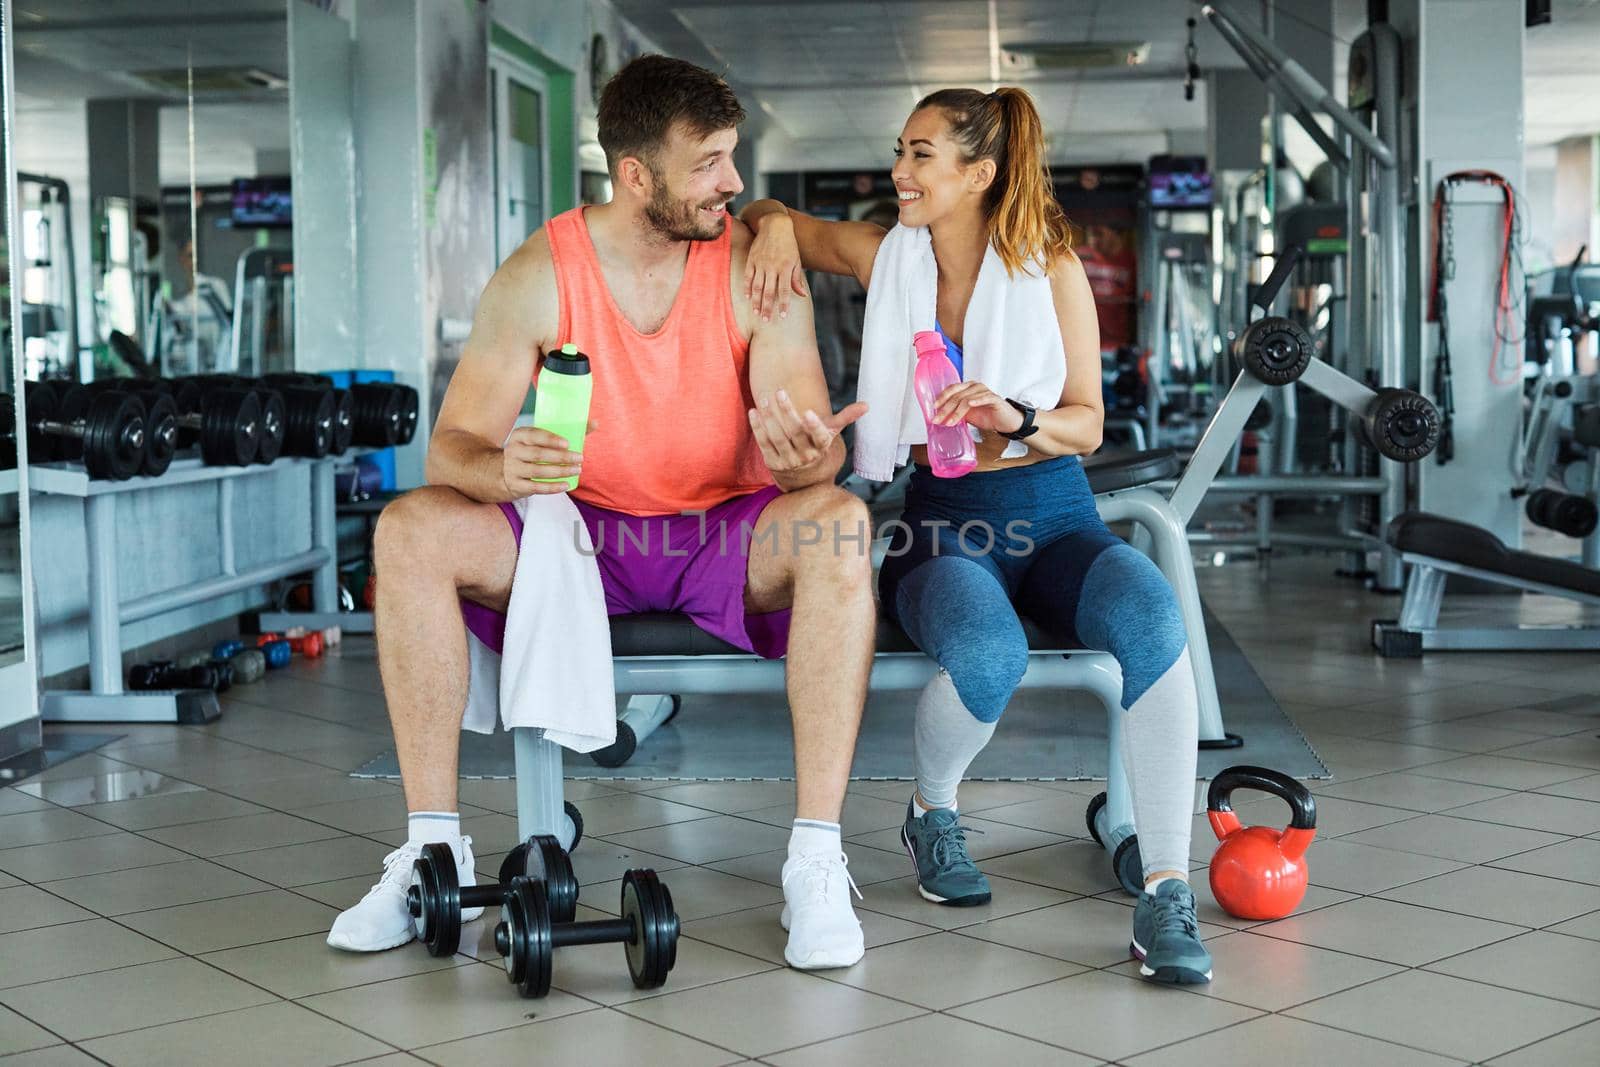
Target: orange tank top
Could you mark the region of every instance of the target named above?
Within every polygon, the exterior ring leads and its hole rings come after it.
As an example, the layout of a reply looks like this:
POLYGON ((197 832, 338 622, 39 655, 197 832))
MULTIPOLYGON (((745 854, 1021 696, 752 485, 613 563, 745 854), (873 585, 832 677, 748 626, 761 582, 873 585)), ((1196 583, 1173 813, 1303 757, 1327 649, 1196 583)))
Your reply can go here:
POLYGON ((582 476, 572 496, 589 504, 634 515, 664 515, 703 509, 774 484, 749 425, 748 342, 739 332, 730 294, 731 235, 691 243, 680 288, 665 323, 653 334, 642 334, 629 322, 611 297, 580 207, 551 218, 545 228, 558 285, 560 314, 557 344, 573 343, 589 357, 593 379, 590 419, 597 428, 586 436, 582 476))

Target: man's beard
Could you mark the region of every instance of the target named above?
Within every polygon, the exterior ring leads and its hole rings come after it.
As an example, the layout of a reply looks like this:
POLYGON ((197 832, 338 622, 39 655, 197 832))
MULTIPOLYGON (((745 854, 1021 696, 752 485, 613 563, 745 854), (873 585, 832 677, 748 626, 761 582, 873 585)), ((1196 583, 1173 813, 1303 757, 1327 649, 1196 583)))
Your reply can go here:
POLYGON ((720 202, 715 200, 709 204, 693 205, 672 199, 663 180, 657 179, 652 196, 644 211, 646 221, 663 238, 674 241, 702 241, 715 240, 721 236, 728 224, 725 214, 712 223, 705 222, 700 216, 700 209, 720 202))

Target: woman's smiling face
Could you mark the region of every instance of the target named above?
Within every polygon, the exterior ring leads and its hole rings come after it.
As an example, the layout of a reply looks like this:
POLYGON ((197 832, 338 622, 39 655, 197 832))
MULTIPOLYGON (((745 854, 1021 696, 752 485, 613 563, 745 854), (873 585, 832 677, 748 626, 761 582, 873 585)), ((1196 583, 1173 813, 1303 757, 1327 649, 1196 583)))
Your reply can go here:
POLYGON ((961 149, 950 136, 950 124, 939 108, 929 107, 912 112, 895 147, 896 161, 891 171, 899 201, 899 223, 908 226, 927 226, 946 218, 969 197, 981 197, 989 182, 973 168, 983 168, 983 161, 970 165, 963 162, 961 149))

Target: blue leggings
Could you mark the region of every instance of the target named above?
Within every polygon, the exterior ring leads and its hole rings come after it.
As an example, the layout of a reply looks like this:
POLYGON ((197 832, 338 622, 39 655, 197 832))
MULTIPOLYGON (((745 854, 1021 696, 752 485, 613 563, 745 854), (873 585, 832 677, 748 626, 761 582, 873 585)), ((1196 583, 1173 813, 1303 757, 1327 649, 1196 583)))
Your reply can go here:
POLYGON ((1129 708, 1172 667, 1186 648, 1186 635, 1171 587, 1154 563, 1115 536, 1100 519, 1078 458, 1061 457, 1026 466, 939 480, 921 468, 913 472, 905 512, 892 530, 889 550, 880 574, 880 600, 917 646, 947 671, 965 707, 981 722, 998 720, 1027 668, 1028 646, 1018 612, 1070 645, 1109 652, 1121 665, 1124 681, 1122 707, 1129 708))

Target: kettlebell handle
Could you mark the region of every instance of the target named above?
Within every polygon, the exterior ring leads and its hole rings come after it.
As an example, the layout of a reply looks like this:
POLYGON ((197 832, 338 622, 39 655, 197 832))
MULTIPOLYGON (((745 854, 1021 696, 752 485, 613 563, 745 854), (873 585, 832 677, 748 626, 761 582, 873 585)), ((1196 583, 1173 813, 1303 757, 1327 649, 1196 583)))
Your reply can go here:
POLYGON ((1291 829, 1314 830, 1316 823, 1315 801, 1311 793, 1298 781, 1276 770, 1252 766, 1234 766, 1221 771, 1211 782, 1207 794, 1207 809, 1212 812, 1231 812, 1231 793, 1240 788, 1253 789, 1272 794, 1284 800, 1291 809, 1291 829))

